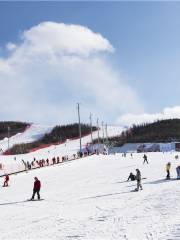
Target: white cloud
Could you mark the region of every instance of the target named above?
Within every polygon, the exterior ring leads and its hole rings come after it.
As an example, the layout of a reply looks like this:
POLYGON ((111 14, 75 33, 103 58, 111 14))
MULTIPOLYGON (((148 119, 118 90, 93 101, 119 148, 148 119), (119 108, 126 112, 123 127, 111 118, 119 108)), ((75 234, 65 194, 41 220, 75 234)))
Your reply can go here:
POLYGON ((176 106, 172 107, 168 107, 163 110, 162 113, 146 114, 148 113, 138 114, 125 114, 120 117, 117 119, 117 123, 120 124, 130 126, 134 124, 149 123, 153 122, 157 120, 169 119, 180 118, 180 106, 176 106))
POLYGON ((15 49, 16 47, 17 46, 13 43, 9 42, 9 44, 8 42, 6 46, 7 50, 11 51, 15 49))
POLYGON ((87 56, 91 53, 99 51, 113 51, 113 48, 107 39, 103 38, 100 34, 94 33, 89 29, 85 27, 77 25, 68 25, 61 23, 45 22, 38 25, 23 33, 22 38, 24 42, 25 47, 28 47, 31 51, 33 50, 39 52, 43 52, 48 50, 48 52, 66 54, 78 54, 82 55, 87 56))
POLYGON ((1 110, 1 116, 5 119, 17 119, 30 121, 49 122, 61 122, 76 121, 75 103, 82 102, 82 111, 88 115, 90 111, 99 116, 111 119, 115 118, 120 113, 129 111, 134 113, 141 112, 143 108, 135 91, 126 82, 119 71, 113 68, 107 60, 107 53, 112 53, 114 49, 110 42, 98 33, 95 33, 86 27, 75 25, 67 25, 62 23, 44 22, 22 33, 21 38, 21 42, 19 45, 12 43, 6 45, 9 51, 8 58, 0 58, 0 72, 1 86, 0 90, 1 98, 0 106, 1 110))

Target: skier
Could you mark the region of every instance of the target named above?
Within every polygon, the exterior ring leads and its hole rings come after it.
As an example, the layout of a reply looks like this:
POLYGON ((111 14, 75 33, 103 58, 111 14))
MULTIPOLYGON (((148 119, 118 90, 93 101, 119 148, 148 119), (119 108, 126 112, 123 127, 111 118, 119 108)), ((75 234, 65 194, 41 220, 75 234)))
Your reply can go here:
POLYGON ((47 157, 46 162, 49 167, 49 159, 47 157))
POLYGON ((5 176, 3 187, 7 187, 8 185, 9 179, 9 175, 7 173, 5 176))
POLYGON ((148 165, 147 156, 145 153, 143 156, 144 161, 143 162, 144 165, 145 161, 148 165))
POLYGON ((176 167, 177 175, 177 179, 180 179, 180 166, 178 166, 176 167))
POLYGON ((170 173, 171 163, 169 161, 166 165, 166 170, 167 174, 166 179, 170 179, 170 173))
POLYGON ((141 173, 139 169, 136 169, 136 176, 137 184, 137 188, 134 190, 139 191, 139 187, 142 191, 143 187, 142 189, 141 178, 141 173))
POLYGON ((127 181, 131 180, 132 181, 136 180, 136 176, 131 172, 127 180, 127 181))
POLYGON ((37 177, 34 178, 35 182, 34 180, 33 194, 31 200, 34 200, 35 195, 37 192, 38 200, 40 200, 40 196, 39 191, 40 193, 41 184, 40 179, 39 181, 37 177))

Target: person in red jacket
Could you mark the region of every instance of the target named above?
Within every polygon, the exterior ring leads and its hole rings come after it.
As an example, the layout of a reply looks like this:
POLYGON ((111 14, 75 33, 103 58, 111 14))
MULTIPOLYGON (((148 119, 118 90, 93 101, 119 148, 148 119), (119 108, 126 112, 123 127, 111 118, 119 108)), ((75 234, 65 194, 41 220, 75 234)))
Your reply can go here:
POLYGON ((40 194, 41 184, 40 180, 36 177, 34 178, 35 182, 34 180, 33 194, 31 200, 33 200, 35 196, 35 195, 37 192, 38 200, 40 200, 40 194))
POLYGON ((9 179, 9 175, 7 173, 5 176, 4 183, 3 187, 7 187, 8 185, 9 179))

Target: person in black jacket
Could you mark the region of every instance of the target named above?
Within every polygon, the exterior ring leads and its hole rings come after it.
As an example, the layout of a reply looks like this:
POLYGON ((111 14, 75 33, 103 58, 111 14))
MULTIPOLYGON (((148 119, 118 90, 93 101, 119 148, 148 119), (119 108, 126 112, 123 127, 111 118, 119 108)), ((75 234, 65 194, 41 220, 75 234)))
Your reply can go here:
POLYGON ((5 176, 3 187, 7 187, 8 185, 9 179, 9 175, 7 173, 5 176))
POLYGON ((146 163, 148 164, 147 155, 145 153, 143 156, 143 160, 144 158, 143 164, 146 163))
POLYGON ((136 180, 136 176, 131 172, 127 180, 127 181, 131 180, 132 181, 136 180))
POLYGON ((37 192, 38 200, 40 200, 40 193, 39 193, 41 188, 41 184, 40 180, 36 177, 33 179, 35 179, 34 184, 33 190, 33 194, 31 200, 33 200, 35 196, 35 195, 37 192))

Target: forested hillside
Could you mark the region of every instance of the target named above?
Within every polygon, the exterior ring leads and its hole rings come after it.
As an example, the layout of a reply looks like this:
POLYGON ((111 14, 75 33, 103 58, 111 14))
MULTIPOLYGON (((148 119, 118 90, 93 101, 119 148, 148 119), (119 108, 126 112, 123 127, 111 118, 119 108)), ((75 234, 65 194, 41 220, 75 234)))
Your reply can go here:
POLYGON ((9 136, 10 137, 18 133, 20 133, 24 131, 29 125, 30 127, 30 124, 28 123, 12 121, 3 121, 5 122, 0 122, 0 140, 4 139, 4 138, 9 136))
POLYGON ((125 131, 122 132, 121 135, 114 137, 108 139, 110 144, 114 146, 121 146, 126 143, 136 143, 157 142, 163 142, 180 141, 180 119, 170 119, 166 120, 160 120, 153 123, 148 124, 134 125, 129 129, 125 131))

